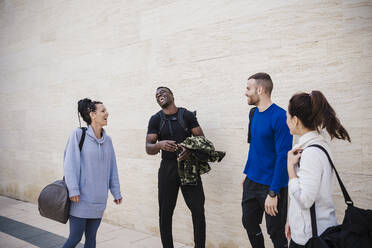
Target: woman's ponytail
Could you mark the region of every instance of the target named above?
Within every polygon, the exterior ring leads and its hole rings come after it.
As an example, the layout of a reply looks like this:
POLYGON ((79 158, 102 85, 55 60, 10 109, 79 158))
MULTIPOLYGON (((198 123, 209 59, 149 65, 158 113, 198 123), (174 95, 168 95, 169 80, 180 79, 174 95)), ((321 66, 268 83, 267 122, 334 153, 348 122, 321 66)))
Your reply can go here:
POLYGON ((345 140, 351 142, 350 137, 348 133, 344 127, 343 127, 334 110, 330 105, 324 95, 319 91, 311 91, 310 95, 312 106, 312 110, 314 122, 317 131, 319 131, 319 128, 326 129, 332 139, 335 138, 345 140))
POLYGON ((288 109, 290 116, 297 116, 301 121, 306 128, 320 132, 320 129, 326 129, 332 139, 334 138, 346 140, 350 142, 350 137, 348 133, 345 128, 341 124, 339 119, 338 119, 334 110, 330 105, 324 95, 319 91, 312 91, 310 94, 306 93, 299 93, 294 95, 290 100, 288 109))

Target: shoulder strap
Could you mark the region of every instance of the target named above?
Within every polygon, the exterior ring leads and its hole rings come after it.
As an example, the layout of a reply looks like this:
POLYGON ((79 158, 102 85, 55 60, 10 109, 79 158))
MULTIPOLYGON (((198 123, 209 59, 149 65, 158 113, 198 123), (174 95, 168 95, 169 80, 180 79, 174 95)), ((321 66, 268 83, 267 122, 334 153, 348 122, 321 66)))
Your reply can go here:
MULTIPOLYGON (((190 137, 191 133, 191 129, 190 131, 188 126, 187 128, 184 118, 184 114, 186 110, 185 108, 180 107, 178 111, 178 113, 177 120, 181 127, 187 132, 190 137)), ((192 113, 195 117, 197 112, 196 113, 196 111, 193 111, 192 113)))
POLYGON ((311 237, 316 237, 318 236, 317 227, 316 216, 315 207, 315 203, 311 206, 310 210, 311 220, 312 230, 312 234, 313 236, 311 237))
POLYGON ((160 135, 160 133, 165 124, 166 120, 165 115, 161 109, 157 114, 158 114, 160 118, 160 122, 158 131, 158 135, 160 135))
MULTIPOLYGON (((353 204, 353 202, 350 197, 338 173, 329 155, 329 154, 325 148, 317 144, 314 144, 307 147, 316 147, 322 150, 326 155, 332 167, 335 172, 337 178, 343 194, 345 202, 348 206, 352 206, 353 204)), ((317 237, 318 236, 317 229, 316 214, 315 207, 315 203, 311 206, 310 210, 312 229, 312 233, 313 237, 317 237)))
MULTIPOLYGON (((82 134, 79 144, 79 148, 80 152, 81 152, 84 142, 86 134, 86 132, 87 128, 85 127, 80 127, 82 130, 82 134)), ((63 176, 63 181, 65 181, 65 176, 63 176)))
POLYGON ((80 153, 81 152, 84 142, 86 134, 86 132, 87 128, 85 127, 81 127, 82 130, 82 134, 79 144, 80 153))
POLYGON ((247 143, 250 143, 251 141, 251 121, 253 117, 254 113, 257 108, 258 107, 254 107, 250 109, 249 115, 249 119, 248 134, 247 143))
POLYGON ((333 169, 334 170, 338 181, 344 197, 345 202, 348 206, 352 206, 353 204, 353 202, 350 197, 339 175, 330 157, 330 156, 325 148, 317 144, 314 144, 309 146, 310 147, 316 147, 322 150, 326 155, 333 169))
POLYGON ((185 130, 187 130, 187 129, 184 119, 184 114, 186 109, 181 107, 177 109, 179 110, 178 111, 177 120, 181 127, 185 130))

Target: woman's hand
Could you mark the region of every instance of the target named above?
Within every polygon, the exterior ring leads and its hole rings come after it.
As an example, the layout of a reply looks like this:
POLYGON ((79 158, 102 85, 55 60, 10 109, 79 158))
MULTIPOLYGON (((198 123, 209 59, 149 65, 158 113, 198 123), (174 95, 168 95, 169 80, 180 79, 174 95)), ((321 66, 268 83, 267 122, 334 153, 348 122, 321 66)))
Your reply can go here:
POLYGON ((287 167, 289 178, 290 179, 297 177, 296 173, 294 168, 297 163, 298 163, 301 156, 302 150, 304 149, 300 148, 296 148, 291 150, 288 152, 287 164, 287 167))
POLYGON ((122 202, 122 198, 118 199, 115 199, 114 202, 115 203, 118 205, 120 205, 122 202))
POLYGON ((80 196, 78 195, 76 196, 74 196, 70 197, 70 200, 77 203, 78 202, 80 201, 80 196))
POLYGON ((287 158, 288 163, 288 167, 291 166, 293 166, 297 164, 298 163, 301 156, 302 150, 304 149, 300 148, 295 148, 291 150, 288 153, 288 160, 287 158))
POLYGON ((289 240, 291 239, 291 233, 289 223, 287 222, 285 226, 285 235, 288 241, 289 240))

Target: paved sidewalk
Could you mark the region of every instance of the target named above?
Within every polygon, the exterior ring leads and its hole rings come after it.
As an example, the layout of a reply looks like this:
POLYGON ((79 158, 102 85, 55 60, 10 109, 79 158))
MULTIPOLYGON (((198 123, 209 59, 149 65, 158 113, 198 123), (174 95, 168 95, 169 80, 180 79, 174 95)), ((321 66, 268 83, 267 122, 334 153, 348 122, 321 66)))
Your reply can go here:
MULTIPOLYGON (((4 196, 0 196, 0 248, 30 248, 39 247, 43 248, 62 247, 69 233, 69 228, 68 223, 65 225, 40 216, 36 204, 15 200, 4 196)), ((97 248, 162 248, 160 238, 149 235, 102 222, 99 228, 97 236, 97 248)), ((179 243, 175 243, 175 248, 192 248, 179 243)), ((83 248, 84 237, 82 241, 77 247, 83 248)))

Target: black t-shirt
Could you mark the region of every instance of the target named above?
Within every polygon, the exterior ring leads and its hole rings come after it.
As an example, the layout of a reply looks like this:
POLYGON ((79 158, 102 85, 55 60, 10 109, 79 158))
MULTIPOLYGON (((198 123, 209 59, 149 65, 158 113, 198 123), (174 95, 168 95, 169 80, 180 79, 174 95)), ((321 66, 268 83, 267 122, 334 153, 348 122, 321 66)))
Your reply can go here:
MULTIPOLYGON (((165 140, 171 140, 176 141, 177 144, 182 142, 188 137, 188 133, 184 130, 177 120, 178 110, 176 114, 170 115, 165 115, 165 118, 170 120, 173 136, 171 136, 170 130, 169 126, 168 121, 165 122, 162 128, 158 137, 158 141, 165 140)), ((161 122, 160 114, 157 113, 152 116, 149 121, 147 134, 159 134, 159 130, 161 122)), ((186 127, 190 130, 194 128, 199 126, 196 116, 192 112, 185 110, 183 118, 184 118, 184 122, 186 127)), ((171 160, 176 160, 177 156, 176 152, 170 152, 162 150, 162 159, 171 160)))

